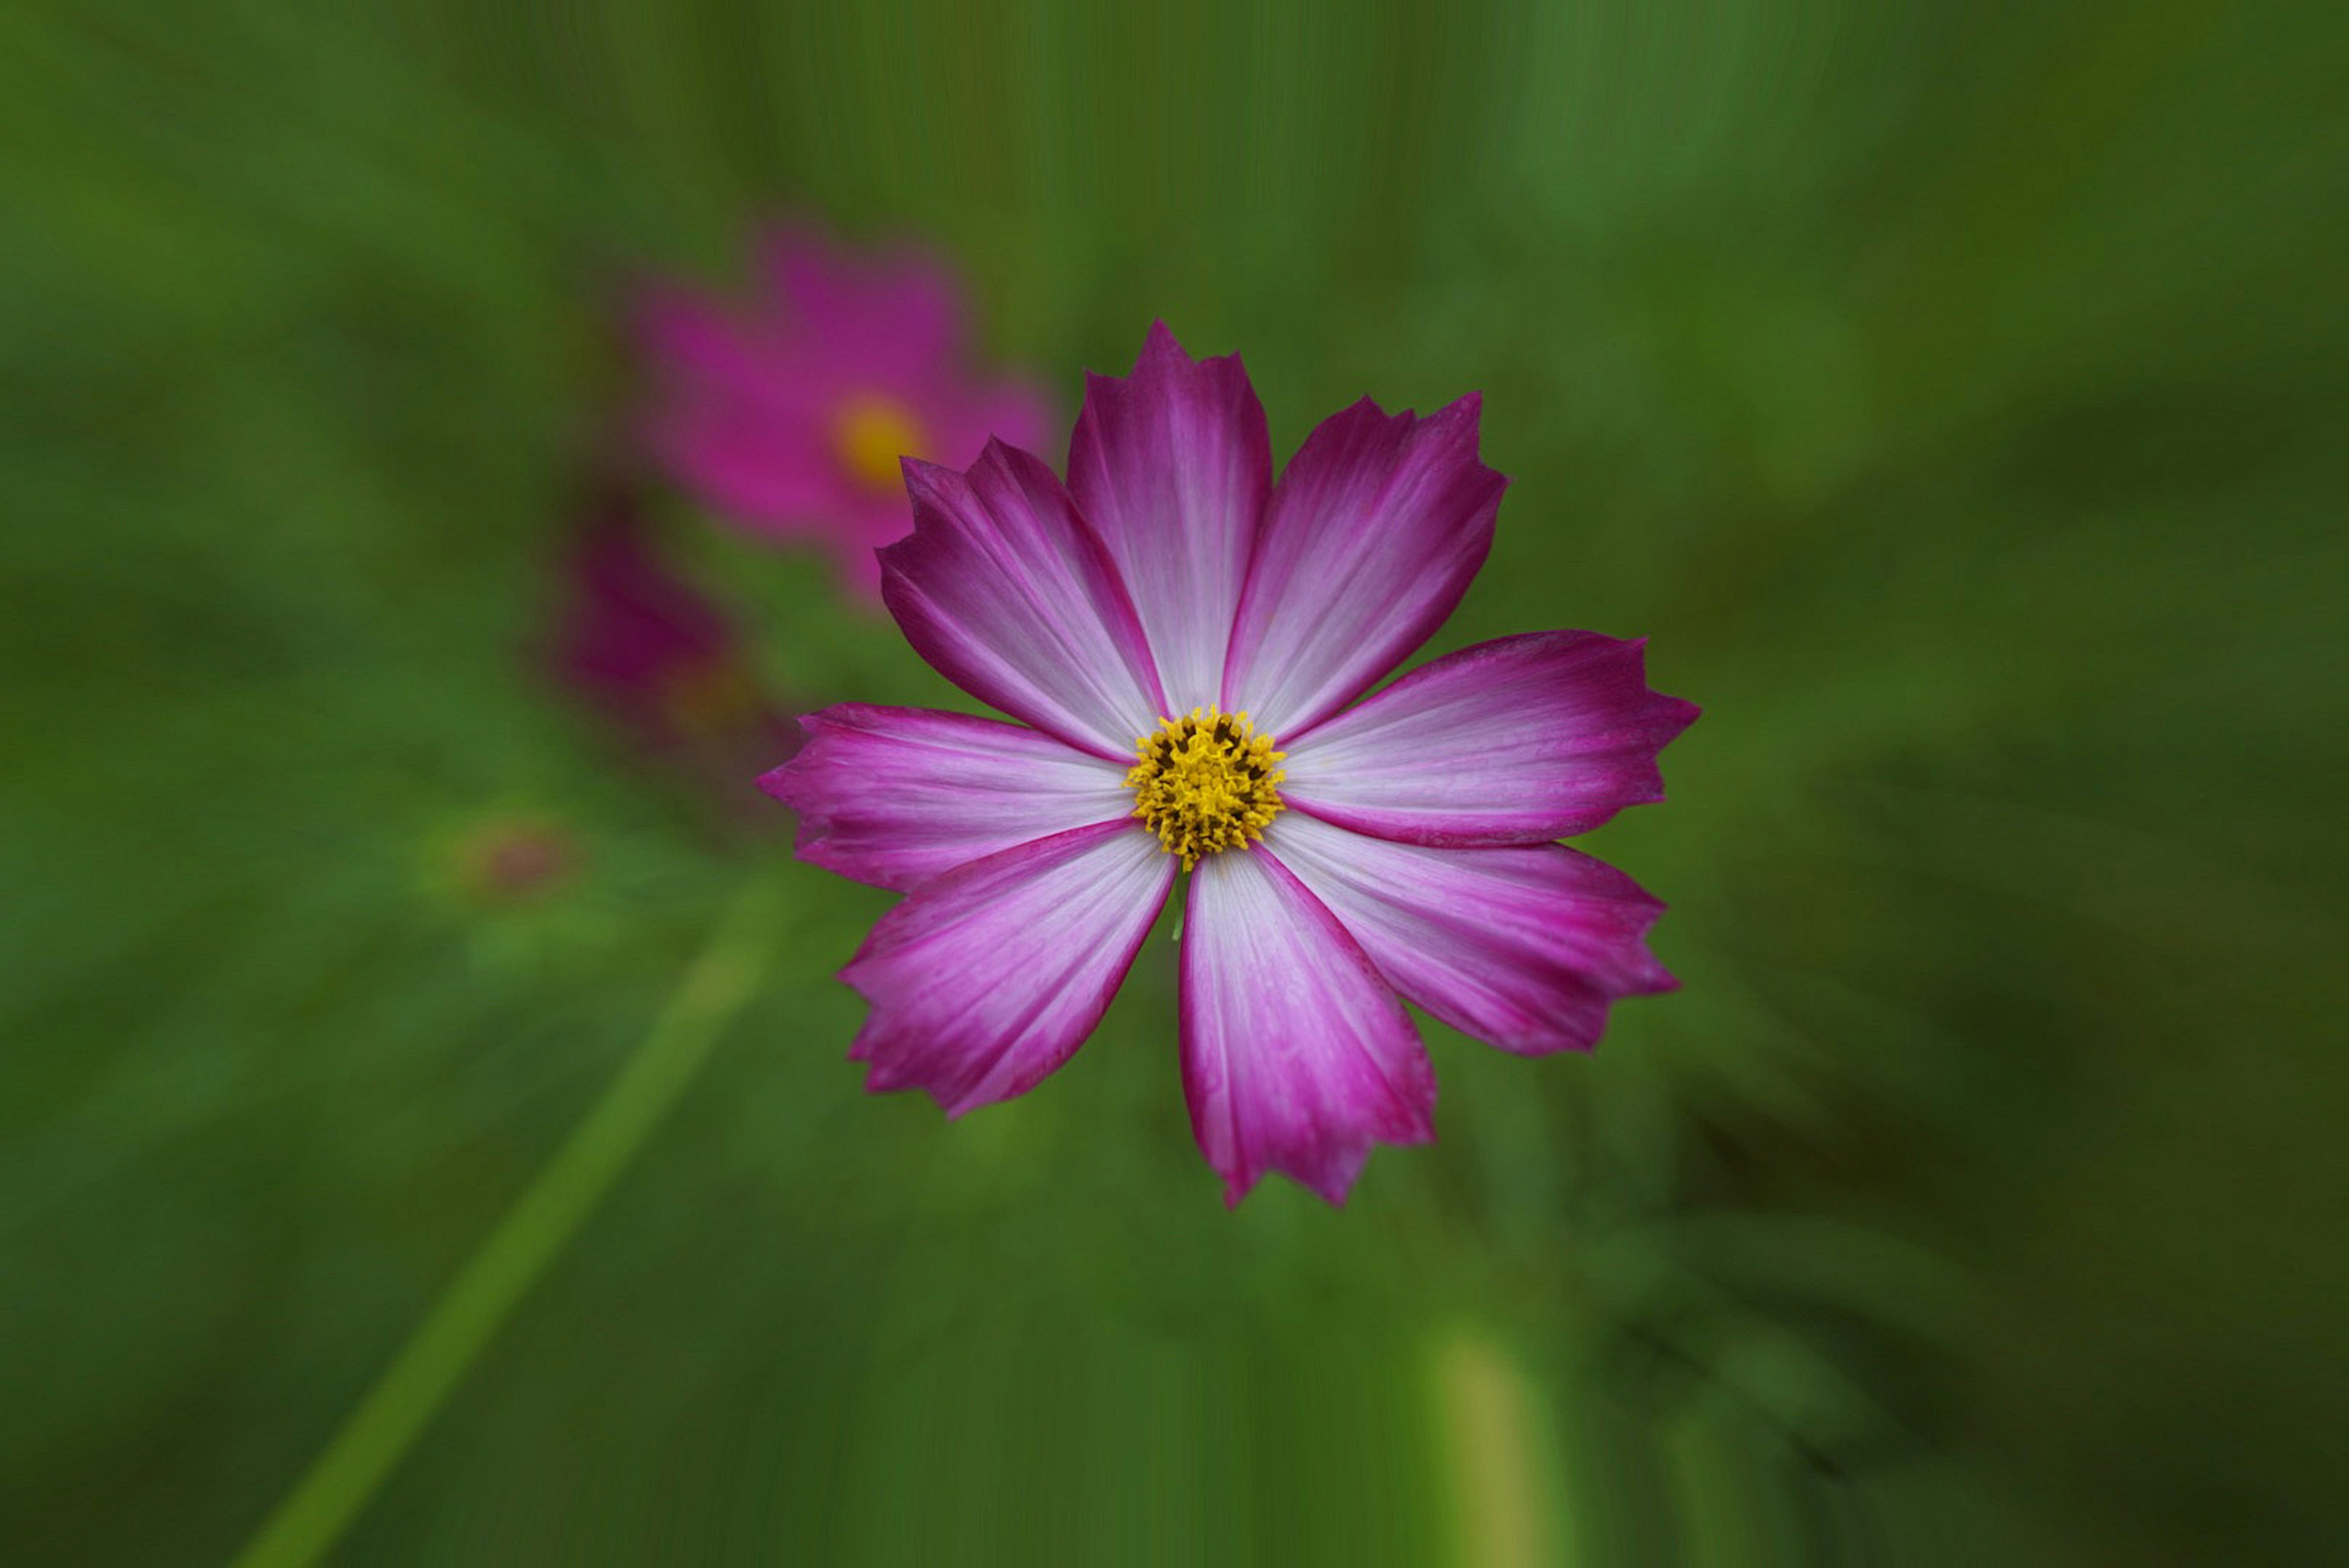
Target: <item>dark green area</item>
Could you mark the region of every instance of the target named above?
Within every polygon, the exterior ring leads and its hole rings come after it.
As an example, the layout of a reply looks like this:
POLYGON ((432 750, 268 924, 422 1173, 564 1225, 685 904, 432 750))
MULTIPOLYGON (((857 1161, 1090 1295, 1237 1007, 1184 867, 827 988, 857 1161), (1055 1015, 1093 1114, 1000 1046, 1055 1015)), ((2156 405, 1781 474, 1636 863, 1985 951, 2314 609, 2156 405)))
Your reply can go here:
MULTIPOLYGON (((2325 5, 1751 3, 1340 9, 626 5, 336 7, 40 3, 0 10, 0 1557, 14 1564, 220 1563, 247 1541, 632 1051, 741 883, 770 882, 781 913, 758 999, 344 1540, 347 1563, 2339 1562, 2349 1408, 2342 945, 2349 119, 2342 21, 2325 5), (1156 315, 1199 352, 1244 351, 1282 449, 1359 395, 1423 408, 1482 387, 1489 459, 1515 479, 1493 564, 1437 646, 1562 624, 1649 636, 1655 683, 1709 709, 1665 760, 1673 796, 1589 841, 1675 905, 1657 938, 1684 992, 1626 1006, 1595 1058, 1513 1060, 1434 1028, 1442 1142, 1379 1155, 1342 1213, 1277 1181, 1227 1215, 1185 1126, 1173 1054, 1172 947, 1155 940, 1098 1038, 1034 1096, 949 1126, 923 1099, 864 1098, 842 1055, 859 1009, 831 975, 887 900, 823 875, 626 755, 530 668, 581 469, 626 378, 610 307, 638 270, 726 274, 753 222, 781 210, 935 239, 971 269, 988 350, 1076 397, 1080 368, 1123 369, 1156 315), (544 902, 492 910, 451 890, 451 844, 515 812, 563 824, 585 868, 544 902)), ((818 569, 740 544, 671 502, 670 544, 754 626, 771 679, 813 702, 945 699, 889 627, 830 602, 818 569)))

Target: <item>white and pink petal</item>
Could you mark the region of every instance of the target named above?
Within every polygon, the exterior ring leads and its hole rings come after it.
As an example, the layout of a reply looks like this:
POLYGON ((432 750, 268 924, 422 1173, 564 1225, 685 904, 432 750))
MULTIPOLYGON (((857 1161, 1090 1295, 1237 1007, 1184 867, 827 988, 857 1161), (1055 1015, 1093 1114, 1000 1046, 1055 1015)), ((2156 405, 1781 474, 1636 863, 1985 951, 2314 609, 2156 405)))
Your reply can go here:
POLYGON ((1130 822, 1077 829, 975 861, 922 885, 879 922, 842 977, 873 1005, 850 1055, 867 1063, 869 1089, 921 1088, 951 1115, 1024 1093, 1064 1063, 1096 1026, 1172 888, 1175 862, 1130 822))
POLYGON ((791 760, 761 779, 761 787, 797 812, 799 857, 859 882, 905 892, 977 859, 1070 830, 1130 819, 1133 803, 1121 767, 1022 727, 964 714, 845 703, 803 717, 804 745, 791 760))
POLYGON ((1270 455, 1264 411, 1237 356, 1193 361, 1162 322, 1154 325, 1131 377, 1087 376, 1085 402, 1071 440, 1068 472, 1071 493, 1121 568, 1152 645, 1173 713, 1218 702, 1226 653, 1252 549, 1270 490, 1270 455))
POLYGON ((1486 642, 1434 661, 1306 734, 1279 737, 1287 754, 1284 798, 1297 809, 1361 832, 1417 843, 1455 845, 1540 842, 1591 830, 1625 807, 1664 799, 1657 753, 1698 717, 1696 705, 1654 692, 1646 683, 1643 642, 1564 630, 1486 642))
POLYGON ((1560 845, 1437 850, 1371 838, 1289 812, 1268 830, 1265 846, 1323 902, 1400 993, 1455 1029, 1511 1052, 1532 1055, 1594 1047, 1614 1000, 1671 990, 1677 982, 1647 949, 1646 935, 1665 907, 1615 867, 1560 845))
POLYGON ((1419 646, 1451 614, 1489 552, 1495 518, 1506 481, 1478 459, 1479 397, 1472 395, 1424 419, 1407 412, 1389 417, 1368 398, 1326 420, 1310 434, 1273 491, 1238 607, 1224 675, 1221 704, 1285 740, 1345 706, 1419 646))
POLYGON ((883 598, 914 647, 934 667, 978 699, 1082 749, 1111 759, 1127 758, 1165 704, 1143 630, 1113 562, 1049 468, 1031 454, 991 441, 967 474, 913 460, 904 466, 915 519, 913 534, 882 550, 883 598))
POLYGON ((1236 1205, 1268 1171, 1284 1172, 1333 1203, 1342 1202, 1374 1143, 1415 1143, 1432 1140, 1435 1080, 1415 1029, 1392 988, 1331 913, 1273 857, 1247 850, 1209 856, 1191 877, 1182 943, 1182 1064, 1192 1124, 1200 1149, 1225 1181, 1226 1202, 1236 1205))

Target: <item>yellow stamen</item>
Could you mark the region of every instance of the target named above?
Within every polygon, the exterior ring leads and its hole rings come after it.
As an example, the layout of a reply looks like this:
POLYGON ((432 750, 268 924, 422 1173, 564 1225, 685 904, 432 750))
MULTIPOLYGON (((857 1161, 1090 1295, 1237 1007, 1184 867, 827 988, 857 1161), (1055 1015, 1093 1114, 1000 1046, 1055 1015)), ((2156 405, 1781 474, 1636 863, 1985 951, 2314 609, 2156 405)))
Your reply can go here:
POLYGON ((856 483, 878 494, 894 494, 900 489, 900 458, 926 456, 927 435, 912 410, 898 401, 879 394, 858 392, 844 397, 830 423, 833 451, 842 467, 856 483))
POLYGON ((1283 806, 1277 787, 1286 776, 1276 765, 1285 758, 1269 737, 1254 734, 1246 712, 1226 715, 1210 707, 1180 718, 1162 718, 1160 729, 1137 741, 1138 764, 1125 777, 1138 801, 1133 813, 1155 834, 1165 852, 1180 855, 1186 872, 1206 855, 1255 841, 1283 806))

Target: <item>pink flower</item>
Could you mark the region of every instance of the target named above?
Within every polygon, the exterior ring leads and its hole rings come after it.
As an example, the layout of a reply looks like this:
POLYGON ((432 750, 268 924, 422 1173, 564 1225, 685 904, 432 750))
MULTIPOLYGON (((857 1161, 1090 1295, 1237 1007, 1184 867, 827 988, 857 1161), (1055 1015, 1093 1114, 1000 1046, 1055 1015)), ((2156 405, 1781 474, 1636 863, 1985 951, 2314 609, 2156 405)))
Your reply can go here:
POLYGON ((992 435, 1019 445, 1040 442, 1050 419, 1045 400, 1025 383, 981 379, 965 366, 966 317, 952 273, 941 260, 909 249, 860 256, 804 230, 784 229, 771 236, 761 255, 768 297, 735 311, 697 292, 663 284, 647 289, 639 300, 636 334, 654 376, 646 434, 657 459, 703 504, 752 533, 780 541, 817 541, 833 552, 851 583, 868 596, 878 589, 874 550, 908 531, 900 458, 970 462, 992 435))
POLYGON ((550 659, 555 677, 620 730, 641 752, 674 762, 718 788, 730 805, 736 790, 756 802, 740 782, 752 758, 770 759, 798 746, 798 728, 771 698, 732 624, 707 593, 667 566, 651 548, 626 489, 612 485, 598 498, 574 537, 564 563, 567 585, 557 613, 550 659))
POLYGON ((880 922, 843 975, 873 1006, 853 1048, 874 1089, 919 1087, 953 1115, 1029 1090, 1070 1057, 1098 1022, 1177 879, 1190 870, 1181 941, 1181 1065, 1195 1135, 1235 1204, 1270 1170, 1340 1202, 1375 1143, 1430 1140, 1435 1082, 1402 998, 1469 1034, 1521 1055, 1592 1047, 1612 1000, 1674 985, 1644 943, 1662 906, 1617 870, 1553 841, 1662 795, 1656 755, 1698 712, 1646 686, 1641 645, 1572 630, 1506 637, 1437 660, 1356 702, 1447 618, 1487 553, 1505 480, 1478 461, 1476 397, 1423 419, 1361 402, 1320 424, 1274 485, 1264 413, 1237 356, 1194 362, 1159 325, 1130 378, 1090 377, 1063 483, 1035 456, 996 441, 967 472, 908 462, 916 531, 882 553, 885 599, 916 649, 944 676, 1021 722, 848 704, 807 717, 805 748, 761 785, 799 810, 802 858, 908 896, 880 922))
POLYGON ((468 903, 492 908, 517 908, 542 902, 576 878, 585 855, 576 836, 561 822, 533 815, 502 815, 478 824, 457 842, 450 857, 450 882, 468 903))

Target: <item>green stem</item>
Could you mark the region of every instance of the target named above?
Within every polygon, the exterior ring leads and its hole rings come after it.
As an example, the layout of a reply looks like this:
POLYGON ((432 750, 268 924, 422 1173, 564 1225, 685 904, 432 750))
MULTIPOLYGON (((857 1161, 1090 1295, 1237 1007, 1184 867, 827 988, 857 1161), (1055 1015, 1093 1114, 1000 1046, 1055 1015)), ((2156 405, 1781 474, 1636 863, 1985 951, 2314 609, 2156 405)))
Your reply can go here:
POLYGON ((236 1568, 291 1568, 316 1563, 328 1552, 392 1471, 520 1301, 580 1227, 696 1075, 716 1039, 753 993, 771 947, 774 915, 763 884, 754 883, 738 901, 612 1084, 460 1272, 405 1346, 235 1561, 236 1568))

